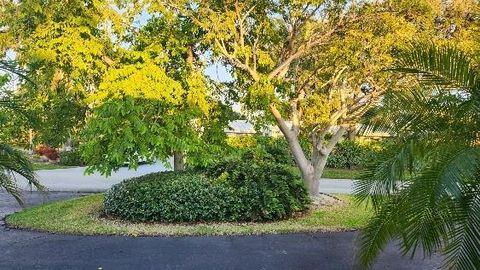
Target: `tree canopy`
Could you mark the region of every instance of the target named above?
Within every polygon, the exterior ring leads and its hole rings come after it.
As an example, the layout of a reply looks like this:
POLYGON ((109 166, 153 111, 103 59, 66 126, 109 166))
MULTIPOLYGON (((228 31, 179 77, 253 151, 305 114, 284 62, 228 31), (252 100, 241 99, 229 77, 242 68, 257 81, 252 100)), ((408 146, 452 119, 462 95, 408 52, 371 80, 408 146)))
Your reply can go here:
POLYGON ((218 139, 226 122, 225 100, 231 97, 242 105, 242 114, 260 126, 277 125, 285 137, 306 182, 315 194, 318 190, 318 181, 330 153, 347 130, 355 126, 361 116, 381 99, 384 92, 395 87, 396 80, 382 71, 393 63, 396 53, 412 42, 424 41, 455 44, 467 51, 478 51, 473 41, 479 24, 474 11, 479 6, 476 1, 451 1, 447 3, 439 0, 403 1, 309 1, 305 0, 217 1, 200 0, 76 1, 46 1, 42 6, 36 1, 8 1, 2 6, 3 52, 7 49, 15 51, 18 62, 25 66, 36 85, 22 84, 16 94, 29 101, 31 114, 38 115, 35 128, 38 140, 57 146, 73 135, 82 136, 85 141, 85 156, 92 161, 93 168, 110 171, 126 161, 134 163, 142 159, 166 158, 171 153, 183 160, 183 154, 197 152, 208 142, 221 140, 205 137, 214 134, 218 139), (210 81, 204 74, 207 65, 218 64, 227 67, 234 77, 234 83, 221 85, 210 81), (157 124, 168 129, 168 135, 163 135, 169 145, 153 155, 160 133, 152 131, 157 124), (125 130, 114 132, 117 127, 107 123, 107 119, 126 125, 125 130), (298 141, 304 137, 311 143, 308 151, 303 150, 298 141), (124 122, 126 111, 136 112, 137 118, 124 122), (99 158, 99 151, 116 153, 99 158), (145 22, 140 24, 134 22, 143 15, 145 22), (115 141, 124 141, 128 147, 122 147, 115 141), (234 95, 224 94, 225 89, 234 95))
POLYGON ((380 2, 358 1, 148 1, 144 2, 149 11, 165 14, 181 14, 187 17, 204 32, 204 43, 210 45, 213 59, 229 67, 234 76, 239 100, 247 114, 258 123, 265 124, 276 123, 285 137, 305 180, 313 194, 318 193, 318 182, 328 156, 347 128, 355 124, 367 109, 377 103, 382 94, 395 82, 381 71, 392 64, 396 52, 413 41, 451 42, 473 49, 470 43, 464 41, 466 36, 472 37, 479 24, 469 11, 478 4, 473 1, 454 1, 450 4, 439 1, 384 1, 380 2), (305 153, 298 142, 300 137, 309 138, 311 153, 305 153))

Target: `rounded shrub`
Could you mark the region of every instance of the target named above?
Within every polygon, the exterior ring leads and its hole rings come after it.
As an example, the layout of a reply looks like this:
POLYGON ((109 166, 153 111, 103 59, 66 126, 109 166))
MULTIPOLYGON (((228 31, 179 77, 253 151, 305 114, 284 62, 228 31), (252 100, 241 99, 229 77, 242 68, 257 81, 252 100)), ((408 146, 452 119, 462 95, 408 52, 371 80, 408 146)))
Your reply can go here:
POLYGON ((184 172, 180 173, 174 172, 161 172, 130 179, 114 186, 105 194, 104 205, 104 209, 107 214, 114 215, 128 220, 139 221, 191 222, 192 221, 201 221, 222 220, 226 219, 228 215, 226 206, 231 203, 232 197, 232 191, 225 186, 217 185, 211 185, 209 180, 204 175, 195 173, 184 172))
POLYGON ((332 168, 353 169, 351 168, 365 168, 370 162, 372 156, 376 155, 380 148, 380 143, 365 141, 364 142, 348 140, 344 140, 337 145, 332 152, 329 157, 327 161, 327 167, 332 168))
POLYGON ((281 166, 270 164, 263 164, 229 161, 225 161, 216 164, 204 172, 168 172, 156 173, 130 179, 114 186, 105 194, 104 205, 104 210, 106 214, 134 221, 191 222, 214 221, 268 221, 288 218, 296 212, 305 210, 308 206, 309 200, 308 194, 302 182, 297 176, 281 166))
POLYGON ((302 180, 287 166, 263 160, 253 152, 247 152, 242 157, 243 161, 232 159, 220 162, 206 169, 205 173, 208 177, 217 181, 226 183, 235 190, 241 202, 238 206, 240 209, 240 220, 276 220, 289 217, 295 213, 306 209, 310 201, 307 191, 302 180))
POLYGON ((71 151, 64 151, 59 153, 59 157, 60 157, 59 163, 60 165, 71 166, 83 166, 84 164, 79 150, 73 150, 71 151))

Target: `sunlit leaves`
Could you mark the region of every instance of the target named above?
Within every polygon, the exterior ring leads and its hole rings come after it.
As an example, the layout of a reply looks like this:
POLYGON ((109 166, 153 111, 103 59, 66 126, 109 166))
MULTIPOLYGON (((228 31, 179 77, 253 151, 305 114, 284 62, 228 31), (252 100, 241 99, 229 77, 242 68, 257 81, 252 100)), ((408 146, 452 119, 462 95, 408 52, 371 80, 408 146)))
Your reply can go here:
POLYGON ((107 98, 112 98, 117 99, 123 96, 128 96, 136 98, 141 98, 158 101, 163 101, 177 106, 182 100, 182 95, 184 94, 184 90, 179 83, 168 77, 163 69, 152 63, 139 63, 124 65, 122 67, 109 70, 105 75, 102 82, 99 86, 99 90, 90 96, 88 100, 97 101, 101 101, 107 98))
POLYGON ((312 128, 317 125, 330 126, 330 117, 333 111, 336 106, 335 101, 329 100, 327 95, 318 94, 314 94, 304 100, 301 105, 303 110, 304 116, 304 121, 303 123, 305 127, 312 128))
POLYGON ((207 85, 205 84, 205 80, 204 75, 198 72, 194 72, 186 78, 187 86, 188 84, 187 102, 190 107, 194 108, 198 108, 203 114, 208 115, 209 111, 211 105, 209 103, 207 99, 209 94, 207 85))

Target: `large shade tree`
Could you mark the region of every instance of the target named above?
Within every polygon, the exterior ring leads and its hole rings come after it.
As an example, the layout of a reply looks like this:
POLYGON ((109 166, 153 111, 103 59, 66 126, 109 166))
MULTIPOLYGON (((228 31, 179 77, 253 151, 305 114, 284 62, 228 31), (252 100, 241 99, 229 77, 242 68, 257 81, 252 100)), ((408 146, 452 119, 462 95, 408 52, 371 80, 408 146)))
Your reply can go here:
POLYGON ((438 1, 383 1, 377 2, 363 1, 143 1, 165 13, 179 13, 188 17, 205 32, 205 42, 211 46, 213 57, 231 69, 243 108, 253 118, 264 124, 275 123, 285 137, 298 167, 312 195, 318 194, 320 178, 328 157, 335 146, 342 138, 347 128, 355 124, 360 116, 375 103, 391 82, 379 70, 392 62, 391 53, 407 42, 415 39, 445 37, 452 38, 461 26, 451 21, 458 16, 460 21, 466 21, 464 14, 455 13, 438 1), (310 143, 309 149, 302 149, 299 141, 304 136, 310 143), (434 21, 440 15, 443 20, 434 21))
POLYGON ((28 78, 36 83, 19 83, 14 95, 24 101, 26 112, 33 121, 26 123, 18 123, 16 132, 20 133, 24 130, 23 125, 28 125, 36 135, 36 142, 45 143, 55 147, 62 145, 83 123, 87 109, 84 99, 88 93, 95 90, 99 83, 101 77, 111 63, 112 45, 112 36, 121 34, 120 28, 122 20, 110 1, 27 1, 2 1, 0 12, 1 39, 4 43, 3 49, 14 52, 16 60, 25 71, 28 78))
MULTIPOLYGON (((206 162, 207 155, 201 154, 218 149, 214 146, 220 141, 227 118, 224 112, 229 109, 219 102, 211 92, 212 87, 203 75, 204 64, 198 59, 203 49, 198 45, 199 29, 186 18, 179 16, 161 17, 153 13, 148 23, 139 29, 120 1, 80 1, 6 1, 1 10, 2 35, 10 40, 8 48, 15 52, 18 62, 25 67, 30 78, 35 81, 35 85, 20 84, 14 95, 26 101, 29 114, 35 121, 27 124, 35 130, 37 142, 46 143, 52 146, 59 146, 74 134, 81 137, 83 154, 90 171, 97 170, 107 174, 127 163, 134 168, 142 161, 166 160, 171 154, 175 157, 174 169, 184 169, 184 154, 189 154, 191 162, 206 162)), ((19 121, 10 127, 16 129, 13 133, 26 130, 19 130, 19 121)))
POLYGON ((207 163, 211 157, 210 153, 216 150, 225 135, 223 129, 228 122, 228 108, 221 103, 215 94, 213 86, 204 74, 205 65, 199 60, 203 49, 199 40, 202 33, 188 18, 172 14, 168 17, 152 12, 146 24, 138 29, 134 27, 124 40, 129 44, 129 48, 117 48, 118 59, 103 77, 98 89, 87 98, 88 102, 93 109, 87 120, 87 126, 83 133, 85 142, 82 146, 84 158, 91 164, 89 170, 97 170, 108 174, 127 163, 134 168, 142 161, 152 162, 159 160, 168 163, 169 157, 174 156, 174 170, 181 170, 185 169, 184 160, 193 163, 207 163))

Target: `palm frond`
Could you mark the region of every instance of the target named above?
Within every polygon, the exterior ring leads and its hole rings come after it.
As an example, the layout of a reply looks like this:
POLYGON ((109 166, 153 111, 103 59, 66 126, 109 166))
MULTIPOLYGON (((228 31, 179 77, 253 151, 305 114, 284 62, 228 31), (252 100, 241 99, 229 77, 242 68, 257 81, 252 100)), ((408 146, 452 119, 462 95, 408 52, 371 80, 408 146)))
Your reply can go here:
POLYGON ((21 151, 17 150, 6 144, 0 142, 0 174, 1 172, 0 188, 4 189, 11 194, 18 200, 20 200, 19 192, 17 187, 15 183, 16 181, 14 173, 24 177, 28 182, 29 186, 33 186, 39 191, 45 191, 45 188, 38 180, 31 163, 25 155, 21 151))
POLYGON ((409 49, 403 51, 398 54, 398 60, 397 67, 390 69, 393 71, 410 74, 416 74, 419 82, 428 85, 440 86, 443 89, 458 89, 465 90, 469 92, 477 92, 480 85, 479 71, 474 69, 469 56, 456 48, 449 46, 442 46, 415 44, 409 49))
POLYGON ((3 189, 8 193, 13 196, 16 201, 17 201, 22 208, 24 205, 22 198, 21 193, 17 186, 15 182, 14 176, 13 174, 9 174, 3 171, 0 171, 0 189, 3 189))
MULTIPOLYGON (((472 250, 472 244, 462 240, 466 239, 476 239, 478 231, 471 229, 470 235, 464 230, 459 230, 458 213, 462 213, 461 207, 456 207, 457 202, 464 199, 463 193, 455 188, 466 185, 478 174, 480 165, 480 151, 462 147, 456 148, 447 146, 437 150, 445 155, 436 157, 436 161, 433 165, 423 168, 419 174, 415 175, 400 189, 395 193, 383 196, 383 201, 376 206, 376 214, 363 231, 360 239, 360 259, 363 266, 371 265, 375 257, 381 250, 388 239, 400 239, 403 253, 413 255, 420 247, 425 255, 429 255, 443 248, 444 244, 449 242, 449 235, 456 235, 461 232, 468 234, 455 237, 462 239, 451 245, 452 250, 465 250, 466 253, 475 252, 476 248, 472 250)), ((446 249, 446 255, 449 256, 450 250, 446 249)), ((381 185, 384 180, 378 179, 381 185)), ((473 269, 471 268, 457 268, 461 269, 473 269)), ((471 217, 468 222, 472 222, 471 217)))
POLYGON ((444 268, 451 269, 480 269, 480 195, 478 191, 470 196, 462 199, 454 210, 456 215, 455 226, 451 232, 449 232, 449 238, 445 251, 446 256, 444 268))
POLYGON ((471 269, 480 269, 480 124, 479 73, 472 65, 467 55, 451 47, 432 47, 415 48, 400 55, 399 66, 395 71, 417 75, 420 87, 408 87, 405 91, 392 93, 386 96, 381 107, 375 108, 365 120, 366 129, 372 130, 383 129, 396 135, 397 145, 384 153, 368 168, 364 179, 355 183, 355 195, 357 200, 374 202, 375 215, 361 234, 359 259, 363 266, 370 266, 387 241, 391 239, 400 239, 403 254, 415 254, 420 248, 427 256, 436 251, 443 251, 445 255, 445 268, 462 270, 471 269))
POLYGON ((480 104, 470 101, 465 101, 460 97, 455 96, 448 93, 433 95, 431 89, 412 88, 407 90, 399 92, 393 92, 386 95, 382 106, 373 109, 363 118, 361 133, 366 134, 374 132, 384 132, 399 136, 409 136, 414 133, 417 137, 422 134, 429 134, 453 130, 452 127, 456 128, 463 127, 451 125, 460 123, 465 124, 470 123, 475 125, 477 124, 474 113, 480 104), (458 121, 452 122, 450 120, 453 114, 458 121))
POLYGON ((422 145, 417 139, 410 139, 407 143, 403 144, 400 148, 388 149, 384 153, 380 153, 376 161, 369 165, 366 169, 360 180, 354 182, 354 192, 355 197, 358 202, 371 201, 375 209, 382 204, 383 200, 389 195, 395 194, 404 185, 412 171, 415 161, 422 159, 425 154, 426 145, 422 145))
POLYGON ((395 212, 396 201, 400 199, 399 197, 389 197, 388 200, 383 203, 381 209, 379 209, 375 216, 371 219, 365 228, 361 232, 358 242, 360 248, 356 258, 360 264, 359 267, 367 269, 373 264, 375 259, 383 249, 386 244, 392 239, 397 238, 397 222, 398 216, 396 210, 395 212))

